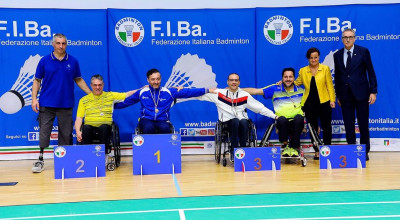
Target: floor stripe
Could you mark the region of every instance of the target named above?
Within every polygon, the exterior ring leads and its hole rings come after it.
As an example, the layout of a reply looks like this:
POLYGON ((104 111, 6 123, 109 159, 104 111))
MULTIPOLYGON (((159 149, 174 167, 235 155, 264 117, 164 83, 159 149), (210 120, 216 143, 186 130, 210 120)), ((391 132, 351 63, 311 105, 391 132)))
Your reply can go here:
MULTIPOLYGON (((69 217, 88 216, 106 215, 127 214, 145 213, 162 212, 176 212, 204 210, 232 209, 260 208, 265 208, 288 207, 295 207, 318 206, 325 206, 348 205, 358 205, 381 204, 400 204, 400 201, 382 201, 380 202, 360 202, 338 203, 324 203, 306 204, 272 205, 247 206, 218 207, 193 208, 155 210, 128 211, 118 212, 89 213, 77 214, 60 215, 38 216, 25 217, 5 218, 1 220, 9 220, 30 219, 53 218, 69 217)), ((321 219, 334 219, 357 218, 381 218, 390 217, 392 218, 400 216, 400 215, 379 215, 375 216, 358 216, 336 217, 325 217, 303 218, 283 218, 286 219, 294 220, 321 219)), ((274 220, 283 220, 282 218, 274 220)))
POLYGON ((186 218, 183 210, 181 209, 179 210, 180 220, 186 220, 186 218))
POLYGON ((174 173, 172 175, 175 186, 176 189, 179 196, 182 196, 182 192, 178 182, 174 173))

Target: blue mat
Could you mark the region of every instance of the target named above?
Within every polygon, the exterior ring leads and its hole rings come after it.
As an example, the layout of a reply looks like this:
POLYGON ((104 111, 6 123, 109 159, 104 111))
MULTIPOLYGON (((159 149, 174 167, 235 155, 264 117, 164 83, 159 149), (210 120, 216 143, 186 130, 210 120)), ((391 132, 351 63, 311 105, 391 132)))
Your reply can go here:
POLYGON ((0 186, 13 186, 17 184, 19 182, 8 182, 4 183, 0 183, 0 186))

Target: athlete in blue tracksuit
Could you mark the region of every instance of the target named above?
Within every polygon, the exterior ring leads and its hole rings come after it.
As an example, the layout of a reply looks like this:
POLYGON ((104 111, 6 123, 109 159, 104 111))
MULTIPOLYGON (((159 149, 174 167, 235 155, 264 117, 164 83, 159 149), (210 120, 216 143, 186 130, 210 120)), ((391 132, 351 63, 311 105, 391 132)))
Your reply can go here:
POLYGON ((147 72, 147 79, 149 83, 149 87, 142 89, 126 99, 124 102, 117 103, 114 105, 115 109, 125 108, 126 107, 134 104, 140 101, 141 103, 141 108, 139 124, 139 128, 143 134, 153 134, 160 133, 158 134, 171 133, 170 129, 169 120, 170 115, 169 113, 170 109, 174 103, 175 99, 180 98, 188 98, 200 96, 209 92, 209 89, 201 88, 184 88, 178 91, 176 88, 170 88, 160 87, 161 79, 161 75, 157 69, 152 69, 147 72))

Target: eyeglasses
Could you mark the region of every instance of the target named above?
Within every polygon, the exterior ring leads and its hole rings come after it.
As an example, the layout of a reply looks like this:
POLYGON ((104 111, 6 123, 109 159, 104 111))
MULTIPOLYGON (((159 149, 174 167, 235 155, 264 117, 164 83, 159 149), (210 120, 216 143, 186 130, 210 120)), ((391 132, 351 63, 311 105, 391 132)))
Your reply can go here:
POLYGON ((239 82, 239 79, 229 79, 230 82, 239 82))
POLYGON ((351 40, 355 38, 355 36, 343 36, 342 39, 345 40, 351 40))

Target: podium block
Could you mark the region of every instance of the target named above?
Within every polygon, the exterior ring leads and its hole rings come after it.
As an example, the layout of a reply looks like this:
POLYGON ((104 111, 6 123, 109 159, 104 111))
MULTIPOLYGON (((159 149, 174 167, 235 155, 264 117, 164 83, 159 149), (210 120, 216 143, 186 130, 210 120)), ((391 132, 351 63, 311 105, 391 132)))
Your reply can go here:
POLYGON ((180 134, 145 134, 141 135, 133 135, 133 175, 152 174, 164 174, 181 173, 181 138, 180 134))
POLYGON ((280 147, 258 147, 254 148, 234 148, 234 168, 235 172, 255 171, 268 170, 281 170, 281 164, 280 160, 281 158, 280 151, 280 147))
POLYGON ((106 176, 105 165, 105 148, 104 143, 100 145, 88 145, 66 146, 59 146, 54 149, 54 165, 55 179, 73 178, 96 177, 102 177, 106 176))
POLYGON ((321 145, 320 148, 320 169, 332 169, 353 168, 366 168, 366 156, 365 145, 321 145))

